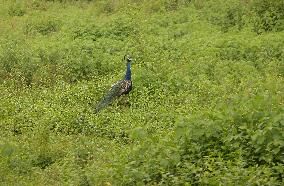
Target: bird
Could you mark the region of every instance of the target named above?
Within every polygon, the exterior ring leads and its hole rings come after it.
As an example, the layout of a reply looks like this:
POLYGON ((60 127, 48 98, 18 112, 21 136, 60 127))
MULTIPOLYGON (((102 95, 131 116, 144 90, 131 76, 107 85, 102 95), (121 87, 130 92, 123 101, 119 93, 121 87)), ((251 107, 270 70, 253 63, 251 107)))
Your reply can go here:
POLYGON ((132 90, 131 70, 132 57, 131 59, 130 55, 126 55, 125 54, 124 59, 126 62, 126 71, 124 79, 120 80, 113 84, 109 90, 106 94, 101 100, 98 104, 96 108, 96 113, 97 113, 107 106, 110 103, 114 100, 122 95, 127 94, 132 90))

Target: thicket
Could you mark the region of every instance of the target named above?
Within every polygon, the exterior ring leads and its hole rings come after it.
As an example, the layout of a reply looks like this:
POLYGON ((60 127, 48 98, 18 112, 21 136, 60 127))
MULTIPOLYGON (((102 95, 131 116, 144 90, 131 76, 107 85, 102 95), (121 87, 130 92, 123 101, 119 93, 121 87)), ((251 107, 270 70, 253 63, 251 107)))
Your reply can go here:
POLYGON ((284 2, 276 0, 228 0, 163 0, 159 1, 111 0, 107 1, 75 0, 41 0, 9 1, 0 1, 0 130, 0 183, 18 185, 205 185, 279 185, 283 183, 284 165, 284 112, 283 101, 284 83, 283 79, 284 71, 284 2), (98 115, 94 114, 96 104, 112 84, 124 76, 125 66, 122 58, 127 52, 133 56, 133 91, 127 96, 120 98, 98 115))

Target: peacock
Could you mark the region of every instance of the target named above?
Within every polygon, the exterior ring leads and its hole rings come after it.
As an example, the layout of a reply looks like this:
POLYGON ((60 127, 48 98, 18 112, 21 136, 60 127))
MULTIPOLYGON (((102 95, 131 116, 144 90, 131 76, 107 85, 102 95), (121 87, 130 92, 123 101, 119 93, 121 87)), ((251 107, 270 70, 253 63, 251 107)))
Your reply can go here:
POLYGON ((130 56, 125 54, 124 59, 126 62, 126 71, 125 78, 122 80, 117 81, 115 84, 113 84, 109 91, 107 93, 101 100, 98 104, 96 108, 96 113, 97 113, 104 108, 110 103, 117 98, 124 94, 128 94, 132 89, 131 72, 131 64, 132 60, 130 56))

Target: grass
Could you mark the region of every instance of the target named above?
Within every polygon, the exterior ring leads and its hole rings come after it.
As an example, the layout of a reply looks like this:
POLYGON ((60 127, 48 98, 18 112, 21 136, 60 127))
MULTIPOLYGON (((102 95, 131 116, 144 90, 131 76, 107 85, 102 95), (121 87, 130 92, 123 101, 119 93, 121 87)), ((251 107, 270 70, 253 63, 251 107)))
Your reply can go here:
POLYGON ((0 129, 0 183, 4 185, 279 185, 283 182, 284 122, 283 124, 284 26, 283 7, 280 1, 236 0, 225 1, 221 0, 195 1, 176 0, 146 1, 124 0, 118 1, 60 1, 36 0, 14 1, 3 0, 0 4, 0 129), (128 95, 120 98, 98 114, 94 114, 96 105, 112 84, 124 76, 125 65, 122 61, 123 55, 130 53, 134 59, 132 70, 133 91, 128 95))

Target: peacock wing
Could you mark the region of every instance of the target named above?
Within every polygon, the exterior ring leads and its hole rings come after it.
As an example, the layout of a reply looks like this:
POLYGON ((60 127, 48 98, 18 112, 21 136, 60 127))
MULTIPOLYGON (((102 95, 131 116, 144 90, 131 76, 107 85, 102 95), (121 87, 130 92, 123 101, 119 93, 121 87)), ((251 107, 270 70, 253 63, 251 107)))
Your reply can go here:
POLYGON ((110 89, 102 99, 99 103, 96 108, 97 113, 98 112, 102 109, 104 108, 117 97, 121 95, 121 88, 123 87, 124 83, 124 82, 125 81, 121 80, 112 85, 112 87, 110 89))

